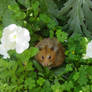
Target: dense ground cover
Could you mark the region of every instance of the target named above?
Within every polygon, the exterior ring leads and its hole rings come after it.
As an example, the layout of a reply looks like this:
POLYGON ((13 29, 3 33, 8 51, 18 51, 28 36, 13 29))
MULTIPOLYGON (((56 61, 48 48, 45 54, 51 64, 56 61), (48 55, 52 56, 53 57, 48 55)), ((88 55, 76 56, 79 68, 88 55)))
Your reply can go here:
POLYGON ((0 92, 91 92, 92 90, 92 58, 86 59, 83 58, 86 53, 86 49, 87 43, 91 40, 92 36, 92 32, 91 34, 92 28, 92 4, 91 0, 1 0, 0 3, 0 37, 2 37, 3 29, 10 24, 16 24, 23 27, 27 28, 29 30, 31 38, 29 48, 22 53, 23 54, 18 54, 13 50, 9 51, 10 58, 8 59, 3 59, 2 55, 1 57, 0 55, 0 92), (65 52, 66 58, 64 64, 60 67, 49 70, 50 69, 41 66, 34 58, 34 56, 38 53, 38 49, 34 47, 36 43, 47 37, 51 38, 55 37, 62 43, 65 48, 65 52))

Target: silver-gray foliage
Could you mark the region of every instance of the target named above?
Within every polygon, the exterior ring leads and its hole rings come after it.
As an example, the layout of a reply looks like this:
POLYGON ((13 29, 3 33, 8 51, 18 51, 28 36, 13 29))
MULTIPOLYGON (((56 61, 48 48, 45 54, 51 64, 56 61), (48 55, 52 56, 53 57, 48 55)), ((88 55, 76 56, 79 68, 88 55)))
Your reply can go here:
POLYGON ((91 11, 92 7, 92 1, 90 0, 68 0, 64 5, 64 7, 59 11, 58 16, 59 17, 63 16, 61 15, 66 15, 69 19, 68 18, 67 24, 69 28, 69 31, 72 31, 73 34, 78 33, 80 33, 87 36, 87 37, 91 37, 92 39, 92 9, 91 11))

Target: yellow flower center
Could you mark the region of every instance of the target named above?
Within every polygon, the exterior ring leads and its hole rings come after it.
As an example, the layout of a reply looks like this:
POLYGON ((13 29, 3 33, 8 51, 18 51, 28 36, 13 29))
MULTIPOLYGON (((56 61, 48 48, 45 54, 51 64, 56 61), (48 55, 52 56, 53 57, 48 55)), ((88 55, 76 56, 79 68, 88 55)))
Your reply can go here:
POLYGON ((16 39, 16 35, 14 35, 13 38, 16 39))

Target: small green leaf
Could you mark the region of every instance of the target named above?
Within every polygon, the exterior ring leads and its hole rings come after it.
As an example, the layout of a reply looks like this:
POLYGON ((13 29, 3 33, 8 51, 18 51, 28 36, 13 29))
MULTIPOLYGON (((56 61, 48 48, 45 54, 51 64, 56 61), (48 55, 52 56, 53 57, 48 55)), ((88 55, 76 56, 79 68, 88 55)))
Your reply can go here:
POLYGON ((41 86, 44 84, 45 80, 45 79, 41 77, 37 80, 37 84, 41 86))
POLYGON ((67 64, 65 70, 65 72, 68 72, 73 71, 73 65, 71 64, 67 64))
POLYGON ((56 34, 57 38, 60 42, 65 42, 63 41, 67 40, 68 34, 64 32, 63 33, 61 29, 57 29, 59 30, 56 30, 56 34))
POLYGON ((84 85, 86 85, 88 81, 87 75, 86 66, 82 66, 81 64, 81 67, 79 69, 79 74, 80 74, 78 82, 81 86, 84 85))
POLYGON ((18 2, 27 8, 31 7, 30 6, 30 0, 18 0, 18 2))
POLYGON ((79 72, 75 72, 73 76, 74 81, 78 80, 79 78, 79 72))
POLYGON ((30 77, 31 78, 27 78, 25 81, 25 88, 28 87, 30 89, 34 88, 36 86, 35 81, 35 80, 30 77))
POLYGON ((40 72, 44 71, 43 70, 41 66, 37 61, 33 60, 33 63, 36 69, 40 72))
POLYGON ((50 33, 50 38, 53 38, 54 36, 54 31, 52 30, 51 29, 49 35, 50 33))
POLYGON ((30 57, 32 57, 36 55, 39 51, 39 49, 34 47, 31 47, 30 50, 30 57))
POLYGON ((45 14, 40 14, 40 20, 44 22, 45 23, 49 23, 51 21, 50 17, 45 14))
POLYGON ((36 2, 32 4, 32 7, 34 11, 34 16, 37 16, 39 11, 39 2, 37 0, 36 2))

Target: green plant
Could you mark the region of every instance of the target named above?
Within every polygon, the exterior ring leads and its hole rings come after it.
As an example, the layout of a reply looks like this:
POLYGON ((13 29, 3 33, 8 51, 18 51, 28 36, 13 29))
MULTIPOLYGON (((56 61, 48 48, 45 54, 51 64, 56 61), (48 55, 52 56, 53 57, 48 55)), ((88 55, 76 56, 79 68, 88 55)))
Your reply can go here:
MULTIPOLYGON (((11 0, 1 0, 0 3, 0 38, 2 35, 2 31, 4 27, 12 23, 14 23, 18 25, 26 27, 29 31, 31 36, 30 47, 30 48, 25 51, 21 54, 18 54, 14 51, 9 51, 9 53, 11 57, 10 59, 3 59, 1 55, 0 58, 0 92, 91 92, 92 90, 92 59, 83 59, 83 56, 86 52, 86 48, 87 42, 83 36, 83 35, 76 33, 82 33, 81 29, 80 28, 80 24, 84 22, 82 21, 85 20, 89 23, 89 19, 87 20, 83 18, 85 17, 79 16, 82 11, 76 11, 76 9, 81 9, 80 6, 82 5, 82 1, 80 4, 80 0, 77 0, 73 1, 73 5, 71 4, 72 0, 68 0, 64 8, 63 8, 63 4, 66 0, 62 1, 62 0, 58 1, 48 0, 11 0), (51 37, 51 38, 55 37, 62 43, 65 48, 65 53, 66 57, 65 61, 63 65, 57 68, 49 69, 45 67, 42 67, 36 60, 35 62, 34 56, 38 53, 39 49, 35 48, 35 43, 47 37, 51 37), (70 7, 72 7, 70 16, 69 21, 71 30, 73 30, 74 34, 73 36, 69 37, 71 32, 67 33, 63 31, 64 27, 65 26, 61 26, 61 21, 56 18, 58 18, 57 14, 60 14, 59 19, 63 19, 60 16, 64 14, 69 11, 70 7), (76 22, 75 21, 76 25, 72 25, 71 22, 75 20, 76 20, 77 17, 80 23, 76 22), (58 8, 62 8, 62 10, 60 11, 59 12, 58 8), (78 15, 76 18, 75 13, 75 11, 78 15), (59 5, 58 7, 56 6, 59 5)), ((82 25, 83 29, 83 31, 87 25, 88 27, 89 28, 91 28, 91 23, 84 26, 84 24, 82 25)), ((86 5, 87 3, 91 1, 84 0, 86 5)), ((89 14, 85 15, 89 18, 89 14)), ((64 19, 62 21, 66 22, 64 19)), ((84 31, 86 32, 88 32, 89 31, 84 31)), ((88 4, 91 5, 91 3, 88 4)))
POLYGON ((63 9, 62 7, 58 14, 58 17, 62 17, 62 15, 66 15, 68 18, 67 24, 69 29, 68 33, 70 34, 74 34, 78 33, 83 35, 87 35, 85 36, 92 38, 91 34, 92 26, 92 20, 91 22, 92 18, 91 15, 92 17, 92 10, 91 12, 92 5, 92 1, 90 0, 68 0, 64 5, 63 9))

